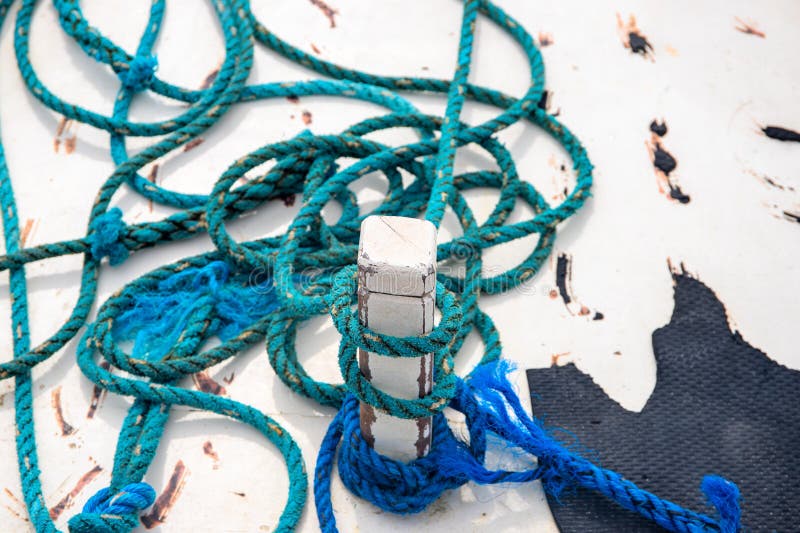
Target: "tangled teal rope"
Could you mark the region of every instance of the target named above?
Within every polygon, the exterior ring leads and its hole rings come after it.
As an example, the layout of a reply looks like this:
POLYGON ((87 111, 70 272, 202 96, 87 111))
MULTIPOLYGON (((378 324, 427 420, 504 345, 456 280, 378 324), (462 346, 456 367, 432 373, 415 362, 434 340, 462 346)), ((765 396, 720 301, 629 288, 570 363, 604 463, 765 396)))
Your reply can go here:
MULTIPOLYGON (((465 0, 456 70, 453 79, 377 76, 324 61, 282 41, 255 19, 247 0, 212 1, 224 39, 226 57, 209 88, 201 90, 186 89, 160 79, 154 47, 164 17, 165 0, 154 0, 137 50, 131 55, 106 37, 85 18, 77 0, 52 0, 61 27, 89 57, 113 70, 121 84, 110 116, 65 101, 41 82, 29 58, 29 41, 36 0, 20 0, 14 31, 14 47, 20 73, 31 94, 52 111, 110 133, 110 154, 117 167, 97 192, 84 237, 27 248, 19 247, 19 225, 11 181, 0 144, 0 199, 6 248, 0 267, 10 273, 14 358, 0 364, 0 379, 14 378, 18 465, 30 520, 37 531, 55 531, 41 488, 32 407, 31 369, 60 350, 84 328, 76 359, 85 376, 105 390, 135 398, 120 431, 110 486, 95 494, 69 522, 70 532, 129 531, 139 524, 138 513, 153 502, 154 490, 142 481, 157 451, 172 405, 185 405, 219 414, 253 426, 281 451, 289 478, 288 498, 275 530, 294 530, 306 500, 307 477, 300 449, 281 424, 246 404, 176 385, 181 378, 233 357, 254 343, 265 342, 270 364, 290 389, 339 410, 319 451, 314 491, 321 528, 336 530, 330 495, 331 466, 339 449, 339 468, 346 485, 357 494, 393 512, 418 512, 445 490, 470 481, 486 483, 540 480, 554 493, 574 485, 592 489, 674 531, 735 531, 739 528, 735 485, 713 477, 703 487, 720 512, 719 521, 678 507, 589 462, 562 446, 525 413, 504 378, 498 331, 478 304, 480 294, 504 292, 532 278, 551 252, 557 225, 575 213, 588 198, 593 170, 582 144, 567 128, 537 105, 545 88, 542 56, 525 28, 488 0, 465 0), (464 262, 464 277, 438 275, 437 304, 443 312, 440 324, 426 337, 392 338, 368 330, 353 316, 354 274, 360 223, 369 214, 424 217, 438 226, 448 207, 462 225, 462 235, 438 246, 437 259, 464 262), (383 106, 389 112, 354 125, 337 135, 304 134, 262 147, 236 160, 219 178, 209 194, 186 194, 152 183, 140 174, 142 167, 195 139, 238 103, 271 98, 307 95, 353 98, 383 106), (520 120, 527 120, 562 145, 572 159, 577 182, 564 201, 552 207, 529 182, 521 180, 511 154, 493 135, 520 120), (79 297, 66 322, 42 344, 30 346, 25 264, 72 254, 84 255, 79 297), (530 86, 519 99, 468 82, 476 21, 479 13, 510 35, 527 55, 530 86), (434 414, 434 447, 430 457, 408 464, 397 463, 370 450, 357 430, 357 399, 406 419, 434 414), (87 323, 104 259, 115 266, 140 249, 208 233, 217 250, 160 267, 125 286, 100 306, 93 322, 87 323), (427 397, 401 400, 374 388, 357 370, 356 347, 401 358, 434 352, 436 385, 427 397), (330 313, 341 336, 339 362, 345 384, 329 384, 312 379, 298 361, 295 344, 299 324, 315 315, 330 313), (299 212, 281 236, 239 243, 227 232, 225 223, 266 203, 295 194, 303 196, 299 212), (255 42, 326 77, 316 80, 248 85, 255 42), (483 465, 488 431, 538 457, 538 465, 520 472, 488 471, 483 465), (533 234, 539 239, 527 258, 500 275, 482 277, 482 250, 533 234), (111 201, 126 186, 146 199, 178 210, 156 222, 129 224, 111 201), (188 104, 181 114, 159 122, 132 122, 127 116, 134 97, 146 91, 188 104), (380 172, 389 183, 385 199, 372 212, 364 215, 348 185, 369 173, 380 172), (453 359, 473 328, 486 346, 480 364, 463 380, 454 373, 453 359), (454 174, 455 150, 467 144, 481 148, 496 162, 497 169, 454 174), (462 193, 479 186, 498 189, 499 199, 488 219, 479 225, 462 193), (447 94, 445 117, 422 114, 397 92, 447 94), (466 100, 495 106, 500 114, 480 125, 467 125, 459 117, 466 100), (392 147, 366 138, 370 133, 393 128, 413 128, 420 140, 392 147), (467 445, 453 436, 440 412, 448 405, 465 413, 471 439, 467 445), (132 157, 126 149, 127 137, 161 137, 132 157), (507 221, 519 200, 533 209, 533 218, 512 224, 507 221), (326 224, 321 211, 331 202, 341 205, 342 215, 335 224, 326 224), (272 160, 272 168, 236 187, 247 173, 272 160), (204 346, 214 336, 222 342, 209 349, 204 346), (132 354, 120 347, 133 340, 132 354), (357 162, 339 168, 343 157, 357 162), (405 185, 401 171, 414 177, 405 185)), ((0 0, 0 25, 14 1, 0 0)))

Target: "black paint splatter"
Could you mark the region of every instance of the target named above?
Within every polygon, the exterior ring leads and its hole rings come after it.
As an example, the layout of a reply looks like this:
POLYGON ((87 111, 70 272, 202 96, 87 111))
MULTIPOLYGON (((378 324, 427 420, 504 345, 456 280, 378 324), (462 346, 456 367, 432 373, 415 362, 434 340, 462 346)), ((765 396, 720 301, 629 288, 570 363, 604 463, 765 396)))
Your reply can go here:
POLYGON ((663 137, 668 131, 667 125, 664 121, 658 122, 657 120, 653 120, 650 124, 650 131, 654 133, 660 137, 663 137))
POLYGON ((800 214, 798 213, 794 213, 786 211, 783 211, 783 213, 784 217, 793 222, 800 223, 800 214))
POLYGON ((653 165, 657 171, 663 174, 664 180, 669 188, 669 196, 680 203, 685 204, 689 203, 691 199, 689 195, 685 194, 675 180, 669 176, 677 168, 677 161, 673 155, 668 151, 664 147, 657 139, 665 136, 668 132, 668 128, 665 121, 660 122, 653 120, 650 124, 649 128, 653 135, 649 145, 652 150, 652 159, 653 165))
POLYGON ((786 128, 775 126, 767 126, 762 128, 762 132, 768 137, 779 141, 800 142, 800 133, 786 128))
POLYGON ((648 55, 648 53, 654 51, 651 45, 646 38, 646 37, 637 32, 629 32, 628 37, 628 43, 632 52, 637 53, 643 55, 648 55))
POLYGON ((656 143, 654 147, 654 158, 653 162, 654 166, 668 176, 677 166, 677 162, 673 156, 667 151, 663 147, 660 143, 656 143))
POLYGON ((554 117, 558 116, 560 113, 560 109, 556 110, 555 112, 551 112, 550 109, 553 95, 552 91, 544 90, 536 106, 554 117))
POLYGON ((556 281, 560 296, 565 304, 569 304, 572 300, 567 286, 568 279, 571 275, 570 258, 567 254, 559 254, 557 259, 556 272, 556 281))
POLYGON ((681 189, 679 185, 669 178, 670 173, 677 167, 677 162, 673 156, 663 148, 660 143, 655 143, 653 165, 667 176, 667 181, 670 191, 670 197, 683 204, 689 203, 691 199, 689 195, 685 194, 681 189))
POLYGON ((537 107, 541 109, 546 111, 548 107, 548 103, 550 95, 549 91, 545 90, 546 91, 543 91, 539 100, 537 104, 537 107))
POLYGON ((670 192, 670 197, 682 204, 686 204, 690 202, 691 198, 690 196, 685 194, 681 189, 679 185, 669 182, 670 192))
MULTIPOLYGON (((604 319, 604 313, 597 311, 593 312, 587 306, 582 304, 572 293, 571 281, 572 275, 572 268, 571 264, 572 258, 568 253, 558 253, 556 265, 556 284, 560 295, 569 313, 574 316, 579 316, 588 317, 592 314, 592 320, 598 321, 604 319)), ((551 297, 557 297, 554 290, 551 297)))
POLYGON ((637 25, 635 16, 631 14, 625 23, 618 12, 616 15, 618 33, 623 46, 628 49, 633 53, 654 60, 654 49, 637 25))

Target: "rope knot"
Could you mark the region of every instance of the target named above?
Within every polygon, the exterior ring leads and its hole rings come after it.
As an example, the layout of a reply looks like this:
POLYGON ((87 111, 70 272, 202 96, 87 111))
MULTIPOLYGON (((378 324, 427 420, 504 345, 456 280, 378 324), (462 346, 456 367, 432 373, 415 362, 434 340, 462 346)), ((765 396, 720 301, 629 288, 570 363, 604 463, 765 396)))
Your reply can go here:
POLYGON ((158 67, 157 57, 150 55, 136 55, 129 64, 128 69, 119 72, 118 75, 123 85, 132 92, 140 92, 150 87, 155 78, 155 72, 158 67))
POLYGON ((92 496, 86 503, 81 513, 70 519, 69 524, 69 533, 93 533, 97 532, 108 533, 126 533, 138 525, 138 513, 154 503, 156 495, 154 490, 149 484, 140 482, 127 485, 118 493, 112 494, 108 487, 102 489, 92 496))
POLYGON ((89 238, 91 245, 91 254, 96 260, 101 261, 104 257, 108 257, 111 265, 114 266, 120 264, 127 258, 129 253, 122 240, 126 233, 127 226, 122 219, 122 211, 118 208, 113 208, 94 219, 90 225, 90 234, 89 238))

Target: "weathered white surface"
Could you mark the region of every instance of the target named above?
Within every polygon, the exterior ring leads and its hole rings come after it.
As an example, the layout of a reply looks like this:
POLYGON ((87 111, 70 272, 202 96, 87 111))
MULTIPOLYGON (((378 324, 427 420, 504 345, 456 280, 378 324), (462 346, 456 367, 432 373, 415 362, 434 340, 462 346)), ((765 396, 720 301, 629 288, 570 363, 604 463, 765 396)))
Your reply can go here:
POLYGON ((385 216, 367 217, 362 223, 361 230, 362 235, 369 235, 369 239, 362 238, 359 249, 359 273, 362 286, 372 292, 406 296, 421 296, 435 289, 436 230, 431 222, 403 217, 385 216))
MULTIPOLYGON (((777 207, 798 208, 798 193, 771 188, 752 174, 769 175, 798 190, 797 145, 772 141, 757 134, 757 124, 799 125, 799 3, 793 0, 715 2, 635 0, 617 2, 501 0, 497 2, 535 35, 549 33, 554 43, 543 50, 552 107, 584 143, 595 166, 593 198, 559 233, 556 248, 573 256, 572 290, 580 301, 605 313, 602 322, 575 315, 549 293, 556 288, 554 262, 511 294, 482 299, 482 305, 498 325, 506 356, 525 368, 572 360, 626 408, 641 409, 656 383, 650 333, 668 321, 674 304, 666 257, 683 262, 719 295, 745 339, 788 367, 800 369, 800 354, 793 334, 800 311, 800 253, 797 225, 777 217, 777 207), (671 130, 663 142, 680 163, 675 174, 692 203, 678 206, 660 195, 645 144, 653 118, 665 119, 671 130), (632 14, 654 48, 655 63, 633 55, 619 43, 615 13, 632 14), (767 34, 765 39, 737 32, 735 16, 754 22, 767 34)), ((161 531, 270 531, 284 502, 286 481, 279 454, 247 427, 210 415, 176 408, 147 479, 160 491, 180 459, 190 474, 161 531), (202 447, 208 440, 219 455, 218 468, 202 447)), ((266 0, 252 4, 259 17, 277 34, 311 52, 314 44, 325 59, 383 74, 451 77, 455 62, 461 5, 460 1, 386 0, 326 0, 339 11, 335 29, 310 1, 266 0)), ((96 190, 112 171, 107 134, 79 126, 74 154, 52 150, 59 119, 27 94, 15 66, 12 20, 7 20, 0 34, 0 124, 23 225, 30 219, 29 245, 82 236, 96 190)), ((46 503, 53 507, 96 462, 104 469, 57 521, 60 530, 90 494, 108 483, 117 433, 130 401, 111 395, 104 399, 92 420, 86 417, 93 390, 75 365, 75 342, 34 371, 35 414, 46 503), (63 438, 56 424, 50 397, 60 386, 64 417, 77 431, 63 438)), ((238 106, 204 136, 205 144, 171 159, 159 172, 159 182, 181 191, 207 192, 232 160, 269 141, 289 139, 307 127, 318 133, 333 133, 383 111, 372 105, 332 98, 304 98, 297 104, 279 100, 238 106), (314 113, 311 126, 301 120, 303 109, 314 113)), ((405 517, 391 516, 350 495, 334 480, 334 504, 341 531, 556 531, 538 484, 489 488, 470 485, 449 493, 423 514, 405 517)), ((231 395, 279 419, 299 442, 310 472, 332 412, 289 392, 268 366, 262 345, 209 371, 231 395), (233 383, 221 382, 235 371, 233 383)), ((32 22, 31 55, 40 77, 61 96, 107 114, 112 108, 118 80, 87 57, 60 29, 51 2, 41 1, 32 22)), ((165 27, 157 46, 160 76, 177 84, 196 88, 223 58, 222 41, 209 2, 168 2, 165 27)), ((40 342, 63 322, 77 296, 80 259, 68 258, 29 266, 33 339, 40 342)), ((520 173, 554 202, 573 179, 565 153, 532 126, 523 124, 497 135, 515 155, 520 173)), ((479 21, 472 81, 520 95, 529 79, 523 56, 509 39, 483 20, 479 21)), ((17 500, 22 496, 14 458, 13 381, 0 382, 0 486, 0 514, 0 530, 30 531, 17 500)), ((82 0, 81 5, 91 22, 132 53, 147 19, 148 1, 82 0)), ((101 301, 126 282, 159 265, 212 248, 205 238, 140 252, 118 268, 104 269, 100 279, 101 301)), ((337 335, 328 318, 319 318, 301 328, 298 349, 312 376, 338 381, 337 335)), ((255 238, 284 230, 297 209, 277 202, 230 226, 236 239, 255 238)), ((315 77, 257 48, 253 82, 315 77)), ((512 265, 530 252, 535 238, 485 253, 486 274, 512 265)), ((168 213, 123 191, 117 199, 129 222, 157 219, 168 213)), ((139 97, 133 106, 133 118, 152 121, 181 112, 182 106, 139 97)), ((7 276, 0 273, 0 358, 10 358, 7 276)), ((367 206, 374 206, 386 188, 384 179, 371 174, 353 187, 367 206)), ((490 213, 497 196, 480 189, 467 194, 480 222, 490 213)), ((457 171, 492 168, 479 150, 460 150, 457 171)), ((462 371, 475 362, 479 344, 472 335, 456 362, 462 371)), ((470 124, 489 117, 497 110, 468 104, 464 118, 470 124)), ((423 111, 442 115, 443 98, 414 98, 423 111)), ((318 531, 311 498, 300 531, 318 531)), ((414 134, 399 130, 379 136, 389 142, 409 142, 414 134)), ((440 241, 460 232, 453 216, 447 215, 440 241)), ((511 219, 530 215, 521 205, 511 219)), ((133 140, 134 152, 150 141, 133 140)), ((519 391, 528 391, 520 375, 519 391)))
MULTIPOLYGON (((434 304, 436 237, 435 228, 430 222, 402 217, 370 216, 362 222, 358 261, 359 285, 358 300, 359 318, 363 324, 380 333, 401 337, 417 335, 430 332, 434 324, 434 304)), ((361 403, 361 430, 366 439, 381 453, 399 460, 409 461, 425 455, 430 451, 432 418, 401 419, 380 411, 365 403, 361 403)), ((417 358, 395 358, 359 349, 359 365, 362 373, 377 388, 393 396, 404 399, 418 398, 430 393, 432 386, 432 354, 427 354, 417 358)))

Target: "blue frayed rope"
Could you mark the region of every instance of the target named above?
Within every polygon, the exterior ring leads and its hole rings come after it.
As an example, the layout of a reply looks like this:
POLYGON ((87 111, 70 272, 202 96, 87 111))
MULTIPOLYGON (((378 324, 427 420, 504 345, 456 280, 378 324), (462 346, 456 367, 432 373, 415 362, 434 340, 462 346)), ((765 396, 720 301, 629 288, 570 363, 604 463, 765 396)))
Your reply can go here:
POLYGON ((138 359, 157 360, 163 359, 193 325, 205 321, 204 335, 216 336, 225 341, 235 337, 248 326, 276 309, 278 302, 270 279, 265 280, 258 286, 251 285, 247 278, 232 277, 229 265, 223 261, 213 261, 202 267, 185 269, 162 280, 151 290, 137 293, 126 310, 121 313, 114 322, 114 336, 118 341, 135 340, 131 356, 138 359))
POLYGON ((117 493, 112 493, 108 487, 102 489, 95 494, 86 502, 81 513, 69 519, 69 533, 121 533, 129 531, 138 524, 137 513, 151 506, 155 500, 156 494, 153 488, 149 484, 140 482, 126 485, 117 493))
POLYGON ((403 514, 420 512, 447 491, 469 482, 492 484, 541 480, 546 491, 557 496, 576 487, 599 491, 625 508, 639 513, 669 530, 690 532, 711 531, 734 533, 740 529, 739 493, 736 485, 718 476, 705 476, 701 488, 718 512, 717 519, 687 510, 637 487, 617 473, 604 469, 585 459, 553 438, 541 424, 526 414, 506 377, 511 368, 509 363, 502 361, 478 366, 466 380, 459 380, 457 393, 450 406, 465 415, 469 432, 469 444, 455 437, 441 413, 434 415, 432 451, 425 457, 406 463, 377 454, 361 436, 358 401, 350 394, 328 430, 319 452, 315 474, 315 499, 319 520, 325 533, 337 532, 330 495, 330 479, 333 462, 338 448, 338 470, 344 484, 354 493, 386 511, 403 514), (491 432, 506 444, 520 450, 531 458, 529 468, 515 471, 489 469, 485 466, 486 438, 491 432))

